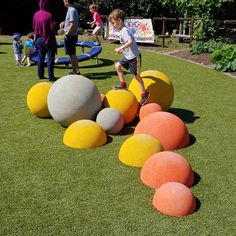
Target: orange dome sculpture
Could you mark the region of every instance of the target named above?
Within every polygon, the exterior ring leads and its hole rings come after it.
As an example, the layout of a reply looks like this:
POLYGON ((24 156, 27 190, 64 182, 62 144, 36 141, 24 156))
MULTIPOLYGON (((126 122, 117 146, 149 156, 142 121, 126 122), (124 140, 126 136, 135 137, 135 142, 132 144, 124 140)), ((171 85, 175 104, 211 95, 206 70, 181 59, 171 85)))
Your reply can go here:
POLYGON ((141 120, 146 116, 154 112, 162 111, 162 107, 159 104, 155 103, 148 103, 148 104, 141 106, 140 110, 139 111, 139 119, 141 120))
POLYGON ((156 153, 147 159, 142 168, 141 173, 141 181, 146 185, 152 188, 157 188, 164 184, 168 182, 178 182, 183 184, 189 187, 193 185, 194 179, 194 174, 191 167, 186 159, 180 155, 174 152, 168 151, 164 151, 156 153))
POLYGON ((169 182, 163 185, 158 189, 156 191, 153 198, 153 205, 156 209, 165 214, 172 216, 185 216, 190 214, 194 212, 196 208, 196 201, 194 196, 188 187, 180 183, 174 182, 169 182))
POLYGON ((180 118, 175 115, 168 112, 162 112, 155 112, 148 115, 141 120, 137 125, 135 129, 134 134, 147 134, 151 135, 160 141, 165 151, 179 149, 185 147, 189 144, 189 140, 190 140, 187 128, 184 123, 180 118))

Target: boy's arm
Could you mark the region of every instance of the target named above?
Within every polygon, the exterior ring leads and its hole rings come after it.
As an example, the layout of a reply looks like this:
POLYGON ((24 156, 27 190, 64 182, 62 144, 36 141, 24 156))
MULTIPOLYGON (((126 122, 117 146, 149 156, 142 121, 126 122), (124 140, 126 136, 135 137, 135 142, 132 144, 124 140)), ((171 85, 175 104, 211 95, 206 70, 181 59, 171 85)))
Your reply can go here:
POLYGON ((132 41, 131 37, 130 39, 128 39, 126 43, 117 48, 115 48, 114 52, 118 54, 122 53, 124 49, 125 49, 131 46, 133 41, 132 41))
POLYGON ((75 24, 74 21, 70 21, 68 30, 69 31, 65 32, 65 36, 68 36, 73 29, 75 24))

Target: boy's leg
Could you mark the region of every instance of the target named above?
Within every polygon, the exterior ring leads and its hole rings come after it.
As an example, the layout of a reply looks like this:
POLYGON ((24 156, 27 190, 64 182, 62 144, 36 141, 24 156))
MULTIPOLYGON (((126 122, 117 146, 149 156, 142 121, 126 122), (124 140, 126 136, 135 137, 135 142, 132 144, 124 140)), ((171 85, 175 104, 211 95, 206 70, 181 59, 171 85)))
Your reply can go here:
POLYGON ((28 57, 26 58, 27 62, 27 65, 25 66, 30 66, 31 65, 30 60, 30 58, 28 57))
POLYGON ((141 90, 141 98, 139 102, 142 105, 144 105, 147 101, 150 96, 150 93, 147 91, 146 91, 143 80, 140 76, 141 70, 141 55, 136 59, 132 60, 130 63, 130 70, 133 75, 134 73, 134 76, 138 83, 141 90))
POLYGON ((25 63, 24 62, 26 58, 26 54, 21 61, 21 63, 25 63))
POLYGON ((116 70, 120 81, 120 84, 118 85, 114 85, 113 88, 116 89, 126 89, 127 86, 126 83, 124 76, 123 67, 120 63, 121 62, 117 62, 115 65, 116 70))

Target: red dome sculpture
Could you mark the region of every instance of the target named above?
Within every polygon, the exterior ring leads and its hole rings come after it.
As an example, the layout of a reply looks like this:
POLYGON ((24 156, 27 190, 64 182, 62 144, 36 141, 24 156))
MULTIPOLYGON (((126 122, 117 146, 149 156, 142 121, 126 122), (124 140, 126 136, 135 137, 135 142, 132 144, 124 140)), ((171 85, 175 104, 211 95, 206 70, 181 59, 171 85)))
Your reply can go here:
POLYGON ((153 205, 156 209, 165 214, 172 216, 185 216, 190 214, 194 212, 196 208, 196 201, 194 196, 188 187, 180 183, 174 182, 169 182, 163 185, 158 189, 156 191, 153 198, 153 205))
POLYGON ((189 144, 189 136, 187 128, 182 120, 177 116, 168 112, 160 111, 162 112, 155 112, 148 115, 141 120, 137 125, 135 129, 134 134, 148 134, 154 137, 160 141, 165 151, 179 149, 185 147, 189 144))
POLYGON ((194 174, 191 167, 186 159, 180 155, 174 152, 168 151, 164 151, 156 153, 147 159, 144 164, 141 171, 141 181, 146 185, 152 188, 158 188, 162 185, 168 182, 178 182, 183 184, 189 187, 193 185, 194 181, 194 174))
POLYGON ((155 103, 149 103, 147 104, 143 106, 142 105, 139 111, 139 119, 141 120, 148 115, 154 112, 157 112, 162 111, 162 107, 159 104, 155 103))

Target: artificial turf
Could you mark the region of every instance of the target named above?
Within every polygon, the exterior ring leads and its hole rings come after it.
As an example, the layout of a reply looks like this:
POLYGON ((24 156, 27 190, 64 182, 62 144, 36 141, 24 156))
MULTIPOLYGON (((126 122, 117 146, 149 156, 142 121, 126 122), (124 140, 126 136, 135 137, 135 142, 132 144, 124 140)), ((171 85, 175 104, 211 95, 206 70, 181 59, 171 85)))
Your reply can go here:
MULTIPOLYGON (((37 67, 22 68, 16 67, 13 54, 11 38, 0 37, 0 104, 1 108, 0 121, 0 235, 160 235, 235 235, 236 230, 235 203, 235 180, 236 167, 235 162, 236 144, 235 140, 236 124, 236 80, 216 71, 178 59, 154 53, 142 51, 143 59, 142 70, 158 70, 168 75, 174 85, 175 97, 170 112, 176 114, 185 122, 191 136, 191 146, 176 151, 188 159, 196 175, 196 180, 191 190, 197 199, 198 205, 196 212, 186 217, 170 217, 155 210, 151 203, 154 191, 141 183, 140 178, 140 169, 123 165, 118 159, 118 152, 123 142, 132 135, 133 126, 128 127, 130 132, 124 132, 120 135, 110 136, 107 144, 101 147, 87 150, 71 149, 63 145, 62 140, 65 129, 52 119, 40 119, 31 114, 27 107, 26 98, 28 90, 35 84, 39 82, 37 78, 37 67)), ((103 44, 103 50, 99 57, 99 64, 95 66, 95 59, 80 63, 81 69, 81 74, 92 80, 97 86, 101 94, 109 91, 114 83, 118 83, 118 78, 114 68, 114 61, 118 60, 113 51, 116 45, 103 44)), ((55 66, 55 76, 60 77, 67 74, 71 69, 60 66, 55 66)), ((129 83, 133 77, 127 73, 126 78, 129 83)), ((63 55, 63 51, 59 51, 58 56, 63 55)))

